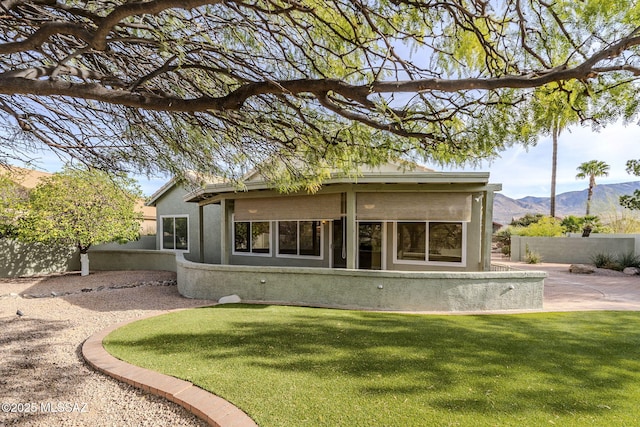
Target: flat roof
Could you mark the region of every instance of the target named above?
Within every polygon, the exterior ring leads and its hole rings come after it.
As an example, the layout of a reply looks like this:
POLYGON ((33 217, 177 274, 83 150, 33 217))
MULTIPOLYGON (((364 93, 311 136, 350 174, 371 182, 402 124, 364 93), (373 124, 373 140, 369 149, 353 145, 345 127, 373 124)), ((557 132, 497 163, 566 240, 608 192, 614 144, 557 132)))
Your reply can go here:
MULTIPOLYGON (((489 181, 489 172, 424 172, 397 172, 393 173, 387 172, 367 172, 354 177, 336 174, 322 182, 322 187, 340 184, 474 184, 487 185, 489 181)), ((197 202, 231 193, 242 193, 265 190, 274 190, 273 186, 269 181, 258 180, 245 182, 243 188, 239 188, 235 185, 228 183, 221 183, 207 184, 202 188, 189 193, 183 198, 187 202, 197 202)), ((500 191, 501 185, 496 185, 493 191, 500 191)))

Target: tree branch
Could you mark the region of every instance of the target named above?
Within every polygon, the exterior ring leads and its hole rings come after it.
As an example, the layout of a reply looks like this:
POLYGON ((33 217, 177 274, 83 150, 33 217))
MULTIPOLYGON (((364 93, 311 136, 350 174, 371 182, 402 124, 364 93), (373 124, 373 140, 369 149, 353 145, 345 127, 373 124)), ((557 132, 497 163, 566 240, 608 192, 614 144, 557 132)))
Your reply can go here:
MULTIPOLYGON (((149 93, 135 93, 121 90, 113 91, 94 83, 75 83, 59 81, 43 81, 34 79, 50 75, 52 70, 40 68, 7 72, 0 74, 0 93, 9 95, 14 94, 58 95, 83 98, 124 105, 131 107, 165 111, 181 111, 190 112, 210 110, 238 110, 250 97, 268 94, 282 94, 321 93, 334 92, 363 104, 367 104, 369 95, 373 93, 416 93, 428 91, 453 92, 473 90, 497 90, 503 88, 528 89, 539 87, 552 82, 567 80, 588 80, 598 75, 598 69, 593 67, 600 61, 618 56, 623 50, 640 44, 640 36, 624 39, 595 54, 580 65, 571 68, 561 67, 547 72, 541 75, 509 75, 495 78, 437 79, 421 79, 405 81, 385 82, 379 81, 361 85, 351 85, 340 80, 328 79, 302 79, 283 81, 272 81, 248 83, 222 97, 203 97, 192 99, 159 96, 149 93)), ((602 69, 608 72, 615 70, 637 72, 634 68, 624 65, 613 65, 602 69)), ((73 75, 83 78, 95 78, 100 80, 104 77, 93 73, 76 71, 73 75)))

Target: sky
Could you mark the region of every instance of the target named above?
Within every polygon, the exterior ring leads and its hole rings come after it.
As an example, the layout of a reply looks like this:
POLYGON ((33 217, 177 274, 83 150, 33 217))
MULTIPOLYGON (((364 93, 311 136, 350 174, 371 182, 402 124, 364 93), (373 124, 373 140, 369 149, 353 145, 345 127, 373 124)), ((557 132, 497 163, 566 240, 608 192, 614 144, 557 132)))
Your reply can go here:
MULTIPOLYGON (((640 180, 640 178, 626 173, 626 161, 630 159, 640 159, 640 126, 635 124, 627 125, 613 124, 596 133, 589 127, 573 126, 560 135, 558 146, 558 162, 556 194, 572 191, 579 191, 588 188, 588 180, 576 180, 576 169, 581 163, 592 160, 605 161, 610 167, 609 177, 597 178, 597 184, 618 183, 640 180)), ((430 168, 446 171, 467 171, 490 172, 490 183, 502 184, 502 194, 515 199, 529 196, 550 197, 552 142, 549 137, 540 139, 537 145, 529 148, 515 147, 503 152, 500 157, 490 162, 485 162, 477 168, 445 168, 427 164, 430 168)), ((149 179, 143 176, 133 176, 139 183, 144 195, 149 197, 171 178, 166 176, 149 179)), ((50 172, 60 171, 63 164, 54 154, 43 152, 38 163, 38 169, 50 172)))
MULTIPOLYGON (((626 161, 632 159, 640 159, 640 126, 635 124, 624 126, 620 124, 613 124, 597 132, 588 127, 574 126, 563 132, 558 139, 558 156, 556 194, 572 191, 579 191, 588 188, 588 179, 576 180, 577 168, 581 163, 593 160, 605 161, 610 167, 609 176, 596 178, 596 184, 620 183, 640 180, 640 178, 626 173, 626 161)), ((528 149, 515 147, 503 152, 499 158, 491 162, 485 162, 478 168, 443 168, 431 165, 426 165, 437 170, 452 171, 475 171, 490 172, 490 183, 502 184, 502 194, 515 199, 529 196, 550 197, 552 151, 552 141, 550 137, 540 139, 537 145, 528 149)))

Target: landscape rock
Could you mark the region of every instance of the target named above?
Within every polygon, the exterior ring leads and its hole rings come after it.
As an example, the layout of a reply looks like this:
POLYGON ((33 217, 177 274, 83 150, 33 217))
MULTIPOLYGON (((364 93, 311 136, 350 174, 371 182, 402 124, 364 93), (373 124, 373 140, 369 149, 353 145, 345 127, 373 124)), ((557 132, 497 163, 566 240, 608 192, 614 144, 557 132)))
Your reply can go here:
POLYGON ((237 295, 233 295, 225 296, 220 298, 218 302, 218 304, 241 303, 241 298, 237 295))
POLYGON ((640 268, 634 267, 628 267, 623 270, 623 272, 624 274, 629 275, 640 275, 640 268))
POLYGON ((596 271, 596 267, 591 265, 583 264, 571 264, 569 268, 569 272, 576 274, 594 274, 596 271))

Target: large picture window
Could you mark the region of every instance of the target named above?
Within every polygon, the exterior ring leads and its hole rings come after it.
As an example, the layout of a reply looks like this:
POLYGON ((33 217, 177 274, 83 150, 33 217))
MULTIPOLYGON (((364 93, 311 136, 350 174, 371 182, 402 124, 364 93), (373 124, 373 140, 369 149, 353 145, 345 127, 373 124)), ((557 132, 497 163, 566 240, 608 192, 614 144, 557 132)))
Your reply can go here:
POLYGON ((464 223, 460 222, 397 222, 396 227, 396 249, 395 260, 400 263, 464 263, 464 251, 465 241, 464 237, 465 230, 464 223))
POLYGON ((321 250, 321 239, 322 229, 320 221, 280 221, 278 224, 278 255, 289 256, 296 256, 319 257, 322 255, 321 250))
POLYGON ((162 250, 171 250, 188 251, 189 238, 188 237, 188 216, 164 216, 161 218, 162 224, 162 250))
POLYGON ((270 222, 234 222, 234 252, 238 253, 257 254, 270 254, 270 222))

